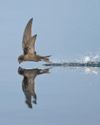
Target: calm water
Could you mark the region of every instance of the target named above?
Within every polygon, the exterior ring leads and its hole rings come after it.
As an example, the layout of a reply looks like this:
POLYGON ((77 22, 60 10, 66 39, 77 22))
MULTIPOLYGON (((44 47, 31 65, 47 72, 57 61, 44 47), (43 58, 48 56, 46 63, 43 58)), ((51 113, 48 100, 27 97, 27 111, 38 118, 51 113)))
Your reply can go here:
MULTIPOLYGON (((56 125, 54 124, 62 125, 60 124, 67 125, 65 124, 73 125, 71 124, 80 125, 90 125, 88 124, 95 125, 93 124, 99 125, 100 121, 100 117, 99 119, 100 113, 100 68, 94 69, 93 68, 91 72, 85 72, 90 70, 89 69, 81 68, 75 68, 61 67, 46 69, 48 67, 44 67, 40 65, 42 64, 35 66, 35 63, 24 64, 26 65, 21 67, 29 67, 30 64, 32 69, 33 70, 27 70, 27 69, 23 72, 21 72, 21 76, 18 72, 18 70, 19 66, 14 66, 14 64, 10 67, 10 62, 12 64, 11 60, 9 60, 9 64, 5 64, 5 68, 1 66, 0 92, 0 117, 0 124, 4 125, 9 124, 25 124, 25 125, 29 124, 33 124, 38 125, 42 123, 42 124, 47 125, 56 125), (27 91, 29 86, 26 81, 26 84, 25 81, 25 76, 26 76, 28 80, 30 75, 34 77, 34 84, 33 88, 37 98, 36 99, 32 97, 33 102, 31 104, 30 101, 30 95, 28 91, 27 91), (43 74, 38 74, 38 73, 40 69, 43 74), (28 100, 29 104, 25 104, 26 100, 28 100)), ((17 62, 15 59, 15 64, 17 64, 17 62)))
POLYGON ((2 0, 4 1, 0 1, 0 125, 28 125, 26 124, 33 125, 68 125, 100 125, 100 68, 80 68, 58 67, 51 67, 48 69, 42 65, 44 62, 34 63, 24 63, 19 65, 17 60, 18 56, 22 53, 22 48, 21 43, 24 29, 27 22, 33 16, 33 25, 32 30, 33 34, 37 34, 36 49, 38 54, 45 55, 52 55, 51 60, 59 62, 60 61, 73 61, 79 59, 81 59, 85 56, 96 55, 100 55, 100 1, 96 0, 69 0, 49 0, 51 1, 43 0, 32 0, 28 1, 22 0, 13 1, 13 0, 8 1, 2 0), (18 73, 19 66, 25 70, 18 73), (30 90, 32 94, 33 92, 34 97, 30 97, 30 90), (33 85, 28 84, 28 81, 33 82, 33 85))

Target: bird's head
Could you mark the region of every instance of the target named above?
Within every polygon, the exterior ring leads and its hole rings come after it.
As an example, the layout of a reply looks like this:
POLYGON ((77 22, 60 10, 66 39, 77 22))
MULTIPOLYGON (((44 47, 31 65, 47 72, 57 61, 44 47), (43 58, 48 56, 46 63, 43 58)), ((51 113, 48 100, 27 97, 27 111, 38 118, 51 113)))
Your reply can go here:
POLYGON ((24 60, 24 56, 22 55, 18 57, 18 60, 19 64, 23 62, 24 60))

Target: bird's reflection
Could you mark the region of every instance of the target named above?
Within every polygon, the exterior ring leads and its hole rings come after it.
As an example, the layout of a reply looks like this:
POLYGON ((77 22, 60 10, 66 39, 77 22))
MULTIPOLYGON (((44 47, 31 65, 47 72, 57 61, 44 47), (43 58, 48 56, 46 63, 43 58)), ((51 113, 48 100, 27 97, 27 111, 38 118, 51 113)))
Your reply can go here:
POLYGON ((26 101, 25 101, 29 108, 32 108, 32 102, 35 104, 37 104, 37 98, 35 90, 35 80, 36 76, 41 75, 39 74, 49 73, 49 68, 43 69, 37 69, 39 68, 31 69, 24 69, 20 67, 18 69, 18 73, 23 76, 22 85, 22 89, 25 95, 26 101))

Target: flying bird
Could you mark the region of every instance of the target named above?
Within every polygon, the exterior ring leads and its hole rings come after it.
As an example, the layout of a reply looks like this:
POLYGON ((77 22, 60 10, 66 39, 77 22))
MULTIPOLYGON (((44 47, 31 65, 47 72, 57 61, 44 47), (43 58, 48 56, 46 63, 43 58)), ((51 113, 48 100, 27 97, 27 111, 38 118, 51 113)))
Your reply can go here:
POLYGON ((46 62, 50 62, 49 59, 50 56, 42 56, 38 55, 35 49, 35 44, 37 36, 37 34, 36 34, 32 36, 32 26, 33 18, 31 18, 28 22, 25 28, 23 36, 22 44, 23 54, 18 57, 18 62, 21 63, 24 61, 34 61, 35 62, 42 61, 42 60, 46 62))
POLYGON ((37 96, 35 90, 35 79, 38 75, 43 74, 49 73, 49 68, 45 69, 37 69, 39 68, 31 69, 24 69, 20 67, 18 69, 18 73, 23 76, 22 85, 22 89, 24 93, 26 100, 25 101, 29 108, 32 108, 32 102, 35 104, 37 104, 37 96))

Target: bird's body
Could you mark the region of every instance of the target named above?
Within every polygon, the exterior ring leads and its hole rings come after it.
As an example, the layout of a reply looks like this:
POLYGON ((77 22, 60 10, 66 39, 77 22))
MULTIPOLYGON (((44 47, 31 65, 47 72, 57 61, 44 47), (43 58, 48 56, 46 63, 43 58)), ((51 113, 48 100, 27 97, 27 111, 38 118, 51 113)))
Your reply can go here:
POLYGON ((50 61, 49 60, 48 57, 50 56, 41 56, 33 54, 25 54, 27 55, 23 55, 19 56, 19 58, 25 61, 32 61, 36 62, 44 60, 46 62, 50 61))
POLYGON ((37 35, 36 33, 33 37, 32 34, 32 23, 33 19, 31 18, 27 24, 25 28, 25 30, 23 36, 22 46, 23 50, 23 55, 19 56, 18 59, 19 63, 23 62, 24 61, 36 61, 34 62, 42 61, 42 60, 46 62, 49 62, 49 58, 47 58, 51 56, 41 56, 36 53, 35 48, 35 43, 37 35))

